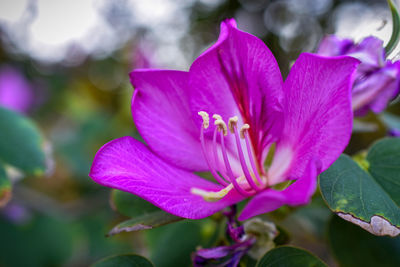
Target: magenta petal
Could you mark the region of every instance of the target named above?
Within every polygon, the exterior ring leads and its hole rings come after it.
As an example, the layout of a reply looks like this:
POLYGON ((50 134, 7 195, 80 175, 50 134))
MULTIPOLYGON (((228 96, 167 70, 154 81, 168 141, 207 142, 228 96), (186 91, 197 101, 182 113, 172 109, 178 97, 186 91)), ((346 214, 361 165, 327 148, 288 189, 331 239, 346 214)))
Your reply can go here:
MULTIPOLYGON (((281 129, 281 119, 282 79, 277 62, 268 48, 260 39, 237 29, 234 20, 226 20, 221 25, 221 32, 217 43, 210 48, 194 61, 190 69, 189 84, 191 88, 191 105, 193 113, 202 110, 212 114, 216 113, 222 116, 226 122, 230 116, 239 116, 239 128, 244 122, 250 125, 250 135, 256 155, 259 157, 269 138, 278 136, 281 129)), ((201 125, 201 119, 197 117, 197 125, 201 125)))
POLYGON ((200 124, 196 126, 193 121, 191 111, 189 107, 189 97, 190 89, 187 84, 188 76, 187 72, 178 71, 156 70, 135 70, 130 75, 135 91, 132 101, 132 110, 134 121, 139 132, 151 149, 159 156, 165 160, 181 168, 194 171, 203 171, 208 169, 200 152, 201 150, 199 139, 199 134, 200 124))
POLYGON ((341 39, 334 35, 327 35, 321 42, 318 49, 318 54, 325 56, 338 56, 346 54, 348 51, 350 49, 355 45, 353 41, 349 39, 341 39))
POLYGON ((369 109, 376 113, 382 112, 387 106, 389 102, 399 94, 400 86, 400 64, 394 64, 388 61, 385 66, 373 72, 365 79, 360 80, 357 84, 356 82, 353 89, 352 98, 353 110, 356 110, 355 115, 362 115, 368 111, 369 109))
POLYGON ((323 57, 311 54, 302 54, 294 64, 288 77, 284 84, 285 99, 284 104, 285 115, 284 120, 285 124, 283 136, 277 148, 281 145, 292 148, 292 157, 290 179, 301 177, 311 156, 314 155, 321 160, 322 167, 321 171, 327 169, 339 156, 346 146, 351 136, 352 124, 351 90, 354 72, 359 61, 350 57, 323 57))
POLYGON ((238 220, 245 220, 257 215, 273 211, 284 205, 296 206, 307 204, 310 200, 317 187, 317 177, 320 170, 320 162, 313 158, 309 163, 305 171, 305 174, 283 191, 279 191, 272 189, 268 189, 251 199, 240 215, 238 220))
POLYGON ((209 216, 218 211, 243 199, 236 191, 232 191, 220 201, 214 202, 205 202, 202 197, 195 195, 190 192, 191 188, 197 188, 210 191, 217 191, 221 189, 221 186, 205 180, 189 172, 177 168, 167 163, 155 155, 144 145, 131 137, 122 137, 108 143, 101 148, 96 155, 89 176, 96 182, 102 185, 118 189, 137 195, 170 213, 181 217, 193 219, 199 219, 209 216))
POLYGON ((371 67, 383 67, 385 63, 385 53, 383 45, 383 41, 375 37, 371 36, 364 39, 358 44, 353 46, 346 54, 346 55, 354 57, 362 62, 359 67, 359 71, 364 70, 362 71, 370 70, 371 67))

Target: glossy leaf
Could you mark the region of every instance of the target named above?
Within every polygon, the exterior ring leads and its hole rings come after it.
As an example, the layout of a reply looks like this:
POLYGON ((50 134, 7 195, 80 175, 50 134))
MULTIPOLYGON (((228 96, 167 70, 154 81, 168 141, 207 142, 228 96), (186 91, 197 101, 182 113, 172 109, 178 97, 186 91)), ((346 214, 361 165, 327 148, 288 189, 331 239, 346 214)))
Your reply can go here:
POLYGON ((330 209, 337 213, 341 217, 354 223, 360 226, 366 230, 376 235, 388 235, 395 236, 400 233, 400 138, 387 138, 379 141, 372 146, 365 160, 362 164, 363 168, 346 155, 342 155, 331 167, 320 176, 320 184, 321 192, 330 209))
POLYGON ((327 267, 327 265, 318 258, 309 252, 305 250, 299 248, 288 246, 282 246, 273 249, 266 253, 259 261, 256 266, 259 267, 302 267, 306 266, 313 267, 327 267))
POLYGON ((161 211, 159 208, 137 196, 129 193, 113 189, 111 196, 111 202, 114 209, 123 215, 135 218, 139 216, 157 211, 161 211))
POLYGON ((109 257, 101 260, 93 264, 92 267, 116 267, 114 266, 123 267, 153 267, 154 265, 147 259, 141 256, 133 254, 128 254, 124 255, 118 255, 109 257))
POLYGON ((6 173, 4 168, 0 163, 0 207, 1 207, 5 206, 8 202, 11 196, 11 183, 9 179, 7 178, 6 173))
POLYGON ((335 216, 334 216, 330 222, 328 228, 328 232, 331 249, 341 266, 346 267, 357 267, 361 266, 366 267, 383 267, 400 266, 400 237, 393 238, 384 236, 374 236, 354 225, 335 216))
POLYGON ((21 170, 27 174, 40 175, 44 173, 45 169, 45 155, 41 147, 43 140, 37 128, 31 120, 13 111, 0 107, 0 160, 21 170))
POLYGON ((164 225, 182 220, 183 218, 175 216, 166 212, 161 210, 146 214, 139 217, 133 218, 129 220, 123 222, 114 227, 107 235, 114 235, 123 232, 128 232, 137 231, 155 228, 164 225))

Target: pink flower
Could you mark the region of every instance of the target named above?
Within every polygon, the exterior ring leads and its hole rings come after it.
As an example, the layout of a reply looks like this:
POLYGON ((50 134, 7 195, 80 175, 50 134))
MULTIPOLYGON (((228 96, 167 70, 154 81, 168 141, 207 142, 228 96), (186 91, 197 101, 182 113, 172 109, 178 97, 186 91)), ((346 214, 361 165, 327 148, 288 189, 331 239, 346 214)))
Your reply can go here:
POLYGON ((383 41, 374 37, 367 37, 357 44, 348 39, 341 39, 333 35, 329 35, 321 43, 317 54, 328 56, 340 56, 347 55, 358 59, 362 62, 358 67, 352 93, 352 104, 355 115, 364 115, 370 110, 376 113, 380 113, 385 109, 389 102, 399 95, 400 91, 400 61, 394 62, 385 59, 385 52, 383 46, 383 41))
POLYGON ((132 102, 132 114, 138 130, 148 145, 143 144, 131 137, 123 137, 109 142, 98 151, 91 168, 90 177, 99 184, 122 190, 139 196, 168 212, 185 218, 198 219, 206 217, 228 206, 247 198, 252 198, 239 216, 240 221, 276 209, 283 205, 301 205, 307 203, 315 190, 318 174, 326 169, 337 159, 348 143, 352 127, 351 90, 352 76, 359 61, 349 57, 327 58, 310 54, 302 54, 293 66, 288 78, 283 82, 277 63, 271 52, 260 39, 237 29, 235 20, 226 20, 221 25, 221 31, 218 41, 195 60, 188 72, 167 70, 136 70, 131 73, 131 80, 135 90, 132 102), (218 183, 208 181, 193 172, 211 171, 218 183), (281 192, 272 186, 286 181, 295 181, 281 192), (265 168, 264 163, 270 150, 271 154, 275 147, 272 163, 265 168))
POLYGON ((16 70, 10 67, 6 66, 0 69, 0 106, 17 111, 22 113, 26 113, 33 104, 33 95, 32 88, 24 77, 16 70))

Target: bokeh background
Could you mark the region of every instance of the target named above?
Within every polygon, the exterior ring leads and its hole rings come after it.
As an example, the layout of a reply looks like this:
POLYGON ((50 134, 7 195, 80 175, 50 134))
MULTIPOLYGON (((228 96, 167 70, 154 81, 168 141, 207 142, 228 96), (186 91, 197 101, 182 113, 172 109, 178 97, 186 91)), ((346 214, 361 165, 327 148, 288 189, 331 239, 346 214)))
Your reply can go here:
MULTIPOLYGON (((191 252, 200 244, 206 246, 216 229, 218 218, 174 224, 150 231, 122 234, 110 237, 105 236, 112 227, 127 217, 113 210, 110 189, 96 185, 88 176, 92 160, 97 150, 105 143, 115 138, 127 135, 140 139, 131 118, 130 105, 133 90, 129 81, 129 72, 135 68, 162 68, 187 70, 194 59, 218 38, 220 22, 225 18, 236 17, 239 28, 263 39, 276 57, 284 76, 288 73, 290 66, 301 52, 314 52, 324 34, 333 34, 358 40, 372 34, 387 42, 391 34, 390 14, 386 1, 304 0, 64 0, 0 0, 0 70, 11 69, 26 88, 24 113, 35 121, 46 140, 50 169, 43 177, 31 177, 15 182, 12 199, 6 207, 0 210, 0 266, 86 266, 102 258, 115 254, 134 252, 151 258, 157 266, 184 266, 189 264, 191 252)), ((334 260, 326 246, 326 230, 323 225, 330 213, 317 195, 311 205, 288 214, 287 209, 280 210, 271 216, 287 227, 293 234, 291 242, 308 248, 333 266, 334 260)), ((353 153, 376 139, 370 134, 359 136, 349 149, 353 153)), ((400 59, 399 48, 389 56, 393 59, 400 59)), ((377 130, 376 135, 384 136, 385 132, 377 130)))

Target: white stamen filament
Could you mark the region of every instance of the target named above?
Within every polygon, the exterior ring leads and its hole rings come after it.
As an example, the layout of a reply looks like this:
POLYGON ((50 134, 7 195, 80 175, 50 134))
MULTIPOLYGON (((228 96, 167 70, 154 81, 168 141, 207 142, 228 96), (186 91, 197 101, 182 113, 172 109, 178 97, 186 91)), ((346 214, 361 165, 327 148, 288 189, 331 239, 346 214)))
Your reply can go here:
POLYGON ((216 114, 213 115, 215 128, 212 140, 212 154, 207 153, 204 135, 204 131, 209 125, 209 118, 208 113, 201 111, 198 113, 203 119, 203 126, 200 132, 200 138, 202 146, 203 154, 211 172, 215 178, 220 184, 226 187, 217 192, 209 191, 197 188, 192 188, 191 192, 196 195, 202 196, 207 201, 216 201, 223 198, 227 194, 234 188, 242 195, 246 197, 253 195, 254 193, 262 190, 265 186, 261 179, 253 159, 253 153, 247 133, 250 127, 248 124, 244 124, 240 129, 240 138, 237 125, 238 121, 238 117, 236 116, 230 118, 227 126, 220 115, 216 114), (240 161, 242 171, 244 175, 237 177, 234 176, 230 163, 224 139, 228 135, 228 126, 231 133, 234 134, 237 148, 237 154, 240 161), (243 151, 240 139, 245 139, 246 147, 248 154, 250 165, 247 163, 243 151), (223 161, 221 161, 218 155, 218 147, 220 147, 223 161), (220 144, 217 143, 217 134, 220 130, 220 144), (213 165, 211 159, 213 157, 213 165))

